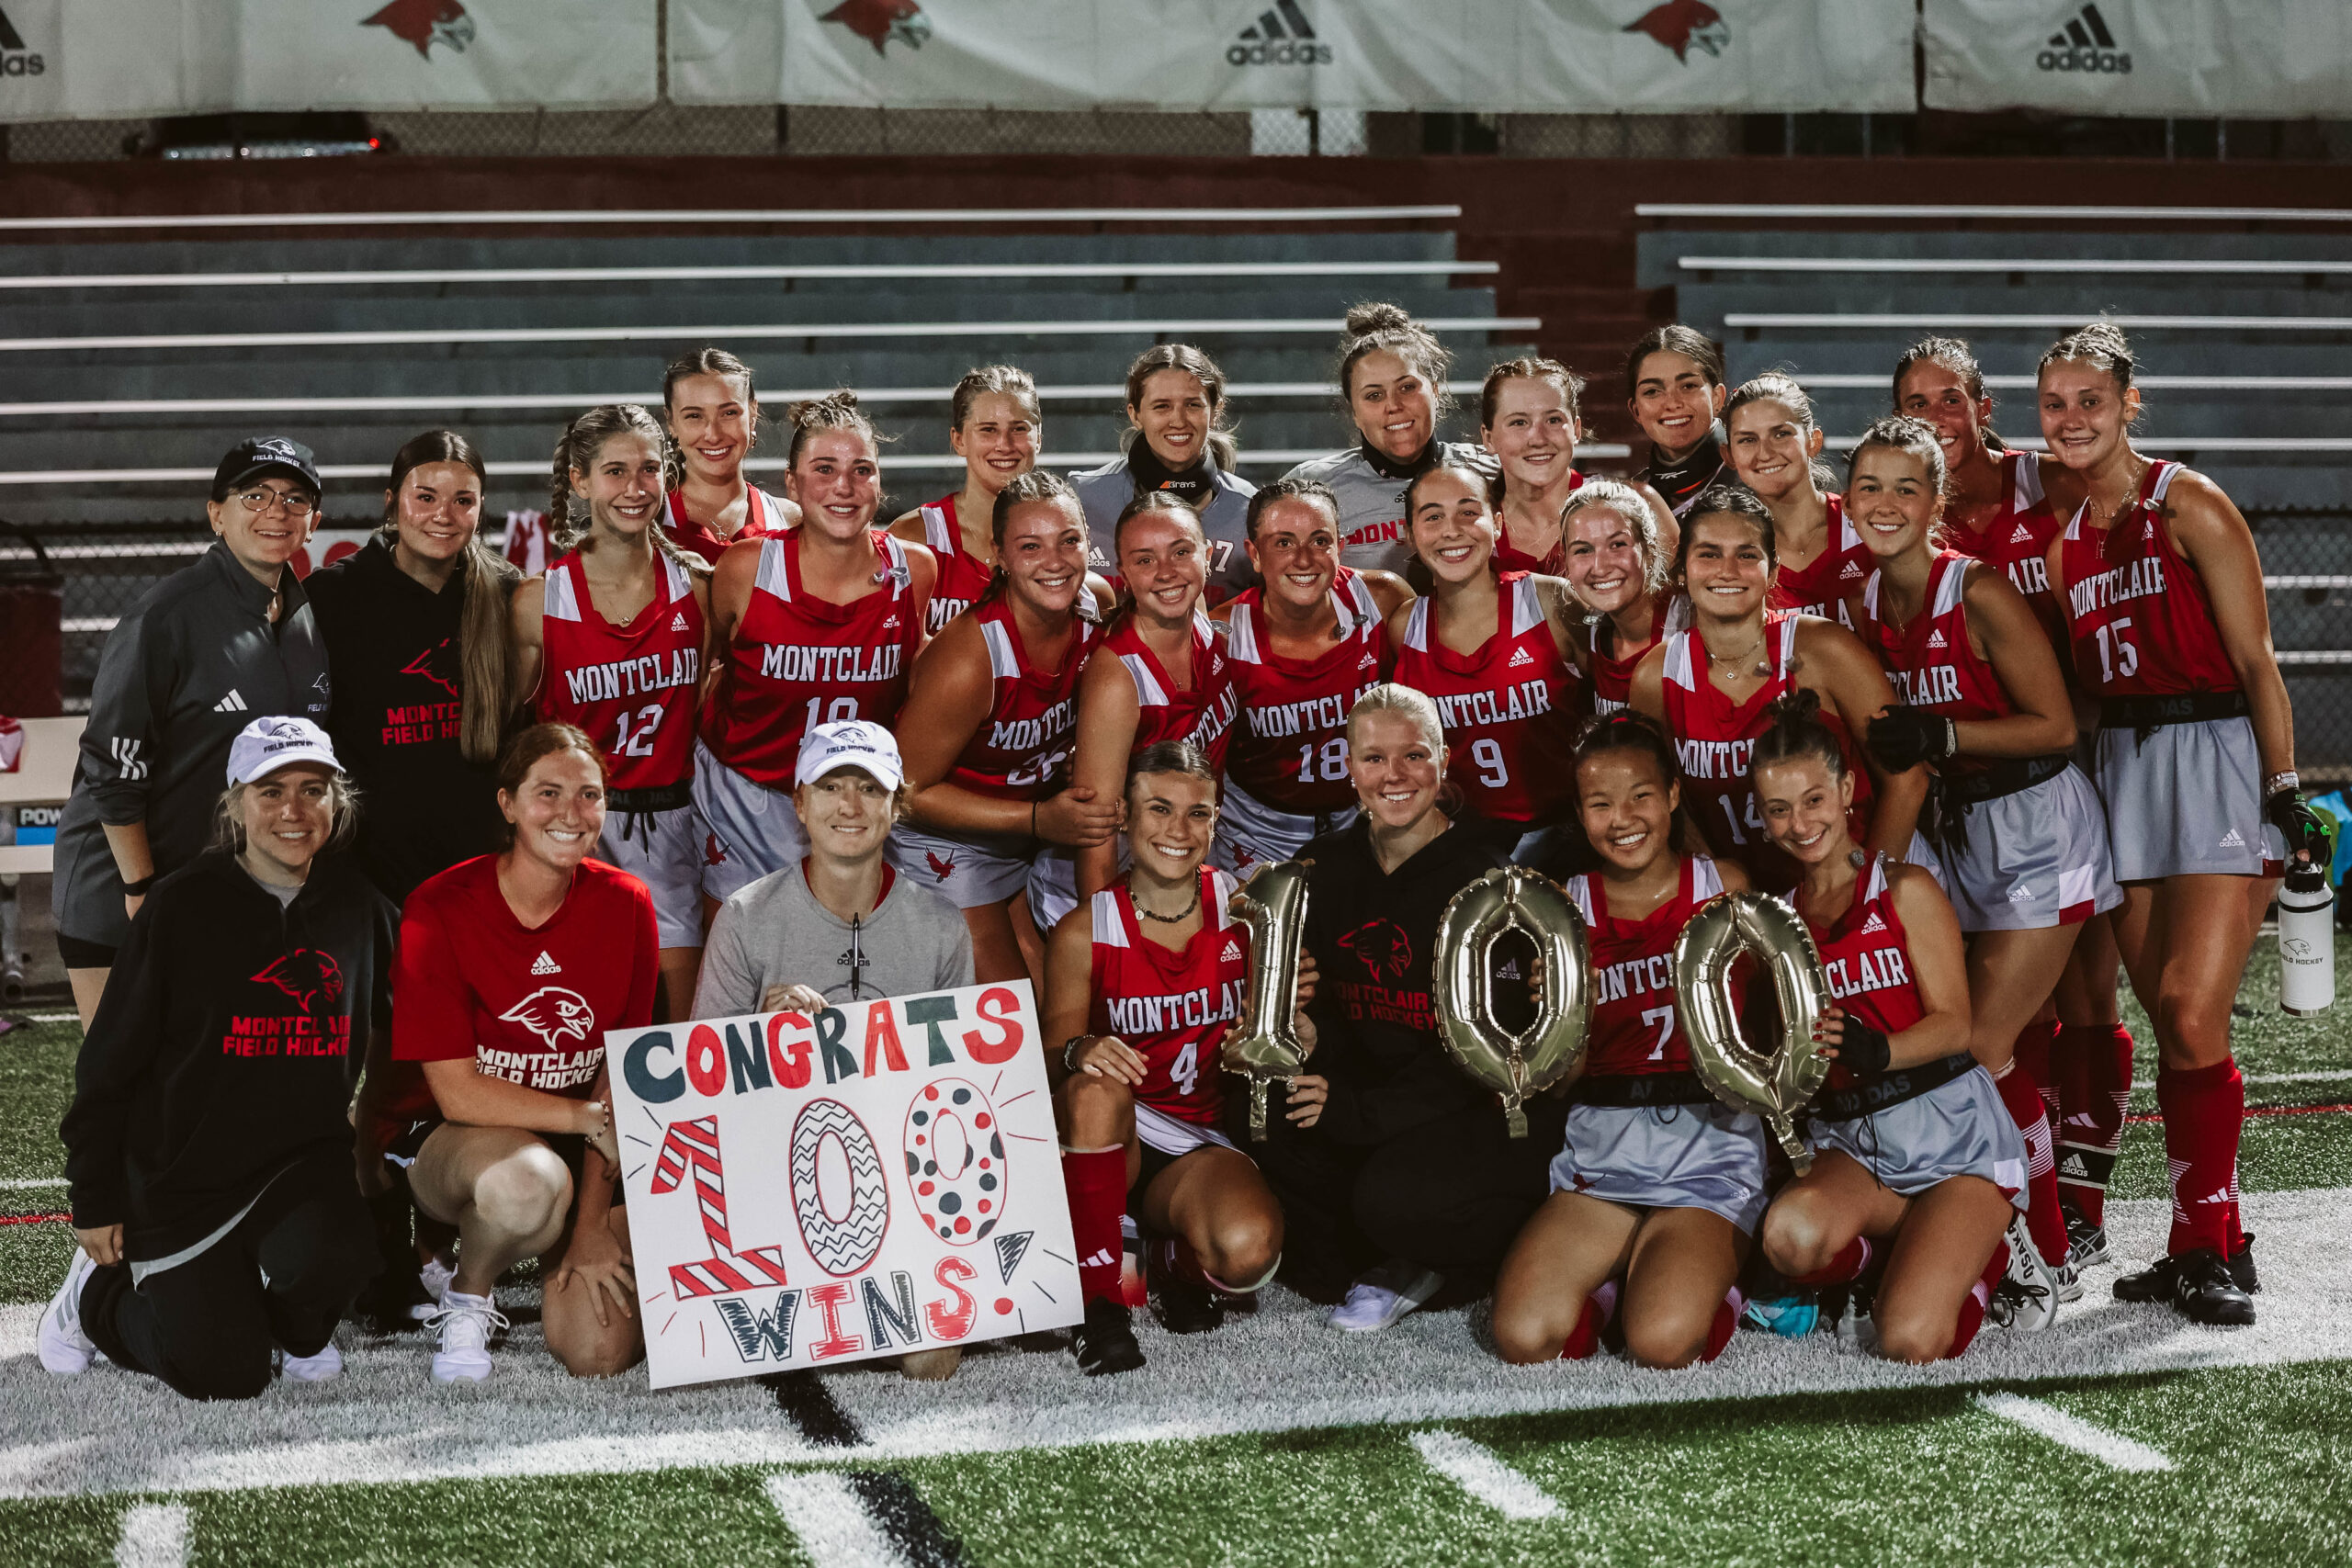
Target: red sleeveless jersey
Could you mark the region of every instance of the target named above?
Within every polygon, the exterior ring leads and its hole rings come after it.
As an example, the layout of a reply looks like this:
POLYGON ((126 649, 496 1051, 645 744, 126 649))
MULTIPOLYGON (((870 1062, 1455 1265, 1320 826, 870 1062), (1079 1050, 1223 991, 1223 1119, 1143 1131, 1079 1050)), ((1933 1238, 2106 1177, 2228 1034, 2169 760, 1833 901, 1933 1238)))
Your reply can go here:
POLYGON ((743 524, 731 539, 720 539, 708 526, 687 516, 681 490, 672 490, 666 496, 667 530, 673 542, 715 566, 720 555, 733 543, 776 536, 787 530, 777 520, 775 501, 755 486, 747 486, 746 509, 743 524))
POLYGON ((2101 697, 2238 692, 2240 684, 2224 651, 2207 592, 2199 575, 2172 546, 2160 513, 2162 501, 2182 465, 2159 460, 2151 464, 2137 501, 2103 532, 2086 524, 2087 501, 2066 525, 2062 550, 2062 607, 2068 623, 2076 681, 2086 689, 2101 697))
POLYGON ((1606 908, 1605 880, 1597 874, 1577 875, 1567 882, 1566 891, 1583 914, 1589 928, 1594 1001, 1585 1073, 1594 1077, 1673 1073, 1690 1070, 1689 1044, 1678 1014, 1672 964, 1675 942, 1699 908, 1724 890, 1714 860, 1697 855, 1682 860, 1678 894, 1639 920, 1614 919, 1606 908))
MULTIPOLYGON (((1947 549, 1932 561, 1925 606, 1907 626, 1899 632, 1879 617, 1882 574, 1873 570, 1860 597, 1864 624, 1857 630, 1883 664, 1901 702, 1954 720, 1983 720, 2007 716, 2017 711, 1990 662, 1975 654, 1968 635, 1963 598, 1966 572, 1973 558, 1947 549)), ((1942 766, 1944 772, 1969 771, 1969 761, 1957 757, 1942 766)))
MULTIPOLYGON (((1827 975, 1831 998, 1841 1010, 1891 1036, 1918 1022, 1926 1015, 1913 975, 1905 932, 1893 904, 1885 856, 1878 855, 1860 880, 1852 907, 1838 919, 1826 927, 1807 921, 1827 975)), ((1856 1077, 1840 1059, 1832 1063, 1828 1082, 1832 1088, 1849 1087, 1856 1077)))
POLYGON ((993 575, 992 564, 977 559, 964 549, 956 511, 957 496, 952 493, 920 508, 927 544, 938 561, 938 573, 927 611, 927 631, 935 636, 951 619, 969 609, 986 592, 993 575))
POLYGON ((1658 643, 1690 626, 1690 603, 1682 593, 1664 591, 1653 599, 1652 639, 1628 651, 1619 649, 1613 626, 1604 616, 1588 631, 1592 657, 1592 705, 1596 714, 1609 715, 1629 707, 1631 678, 1643 658, 1658 643))
POLYGON ((1846 514, 1842 494, 1826 496, 1826 544, 1822 553, 1804 568, 1793 568, 1783 562, 1778 567, 1767 599, 1767 609, 1792 611, 1849 623, 1843 601, 1857 592, 1875 563, 1846 514))
POLYGON ((947 781, 990 797, 1037 801, 1067 783, 1068 761, 1073 750, 1078 680, 1101 634, 1096 624, 1075 618, 1071 642, 1058 665, 1042 670, 1032 666, 1015 626, 1012 607, 1001 598, 974 611, 989 660, 993 694, 990 710, 958 758, 947 781))
POLYGON ((1463 792, 1470 808, 1489 820, 1532 823, 1552 819, 1573 795, 1572 726, 1586 703, 1576 673, 1558 653, 1532 576, 1511 571, 1498 578, 1500 622, 1495 634, 1470 655, 1458 654, 1443 645, 1432 623, 1433 601, 1426 596, 1413 601, 1392 679, 1430 694, 1438 706, 1449 751, 1448 776, 1463 792))
POLYGON ((1307 661, 1274 653, 1259 588, 1248 589, 1232 603, 1227 646, 1240 709, 1226 763, 1228 780, 1253 798, 1278 810, 1304 816, 1341 810, 1356 804, 1348 769, 1347 716, 1357 697, 1377 682, 1387 643, 1379 609, 1364 581, 1353 570, 1340 566, 1329 596, 1338 618, 1338 637, 1320 657, 1307 661))
POLYGON ((914 608, 908 560, 899 542, 880 531, 868 532, 883 583, 876 592, 843 605, 805 592, 797 570, 802 531, 796 529, 761 541, 756 580, 732 641, 720 657, 718 681, 704 717, 703 739, 720 761, 755 782, 778 789, 791 786, 801 737, 813 725, 861 717, 887 726, 894 725, 906 696, 909 669, 923 633, 914 608))
MULTIPOLYGON (((1746 868, 1757 888, 1778 892, 1793 886, 1798 879, 1797 863, 1770 842, 1750 776, 1753 745, 1770 726, 1769 705, 1798 686, 1792 669, 1799 623, 1795 614, 1767 611, 1765 643, 1774 671, 1745 703, 1735 704, 1711 682, 1709 652, 1696 629, 1679 633, 1669 641, 1662 684, 1668 730, 1674 738, 1681 766, 1683 800, 1715 853, 1746 868)), ((1857 788, 1849 821, 1858 841, 1866 829, 1874 790, 1857 747, 1838 716, 1824 711, 1822 720, 1838 736, 1857 788)))
POLYGON ((654 596, 628 624, 616 626, 594 609, 578 554, 567 554, 551 566, 546 577, 542 625, 544 666, 534 707, 537 719, 575 724, 595 740, 604 753, 609 789, 658 789, 689 782, 694 771, 693 736, 706 616, 694 596, 688 570, 657 551, 654 596))
POLYGON ((1090 1033, 1116 1036, 1145 1059, 1147 1077, 1134 1091, 1136 1100, 1182 1121, 1215 1127, 1223 1101, 1218 1053, 1222 1040, 1247 1000, 1250 931, 1227 914, 1227 903, 1238 884, 1228 874, 1205 864, 1198 869, 1203 924, 1180 952, 1162 946, 1144 936, 1125 874, 1093 897, 1090 1033))
POLYGON ((1216 626, 1196 607, 1191 638, 1193 688, 1181 691, 1139 635, 1131 617, 1125 617, 1102 640, 1103 650, 1117 658, 1128 671, 1136 692, 1140 710, 1131 756, 1161 740, 1190 740, 1204 751, 1221 775, 1238 704, 1233 668, 1216 626))
POLYGON ((1979 529, 1971 529, 1947 518, 1943 540, 1944 547, 1998 568, 2026 598, 2055 642, 2061 627, 2056 603, 2047 579, 2047 547, 2061 527, 2043 491, 2037 456, 2030 452, 2008 452, 2001 457, 2003 502, 1979 529))
MULTIPOLYGON (((1565 560, 1566 530, 1547 554, 1540 558, 1530 555, 1514 547, 1510 544, 1498 516, 1498 536, 1491 559, 1492 567, 1497 572, 1514 571, 1560 576, 1565 560)), ((1571 469, 1569 490, 1572 493, 1585 483, 1585 475, 1571 469)))

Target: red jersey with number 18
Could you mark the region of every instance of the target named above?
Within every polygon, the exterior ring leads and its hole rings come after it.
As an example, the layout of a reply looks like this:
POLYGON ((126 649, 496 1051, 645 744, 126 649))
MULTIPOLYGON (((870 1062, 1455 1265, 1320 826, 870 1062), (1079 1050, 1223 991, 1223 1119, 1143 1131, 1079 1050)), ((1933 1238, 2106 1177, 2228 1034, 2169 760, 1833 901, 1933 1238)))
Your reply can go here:
POLYGON ((1145 937, 1125 874, 1091 900, 1092 935, 1090 1033, 1116 1036, 1146 1060, 1146 1078, 1134 1091, 1136 1103, 1185 1122, 1215 1128, 1223 1104, 1218 1047, 1247 998, 1250 931, 1230 917, 1227 906, 1238 885, 1229 874, 1205 864, 1198 869, 1202 925, 1182 950, 1172 950, 1145 937))
POLYGON ((595 740, 605 755, 608 789, 659 789, 684 784, 692 777, 694 723, 706 620, 684 566, 658 552, 655 563, 656 592, 628 624, 616 626, 594 608, 581 557, 575 552, 559 559, 547 573, 542 615, 544 668, 534 706, 538 720, 575 724, 595 740))
POLYGON ((1433 601, 1426 596, 1413 601, 1391 678, 1426 693, 1437 703, 1449 752, 1448 777, 1463 792, 1470 807, 1487 820, 1529 823, 1550 820, 1574 795, 1571 729, 1584 704, 1576 672, 1558 653, 1533 576, 1508 571, 1498 578, 1500 604, 1497 632, 1467 656, 1445 647, 1432 623, 1433 601))
POLYGON ((1583 915, 1589 927, 1593 1002, 1586 1074, 1595 1077, 1673 1073, 1690 1070, 1689 1044, 1678 1017, 1672 960, 1676 942, 1700 906, 1724 891, 1714 860, 1692 855, 1682 860, 1677 894, 1642 919, 1615 919, 1607 908, 1605 877, 1589 874, 1570 878, 1565 889, 1583 915))
POLYGON ((2086 525, 2087 501, 2067 525, 2061 553, 2061 605, 2067 618, 2076 680, 2101 697, 2233 693, 2242 688, 2224 650, 2204 584, 2196 570, 2173 547, 2161 514, 2164 497, 2182 465, 2159 460, 2151 464, 2139 498, 2103 532, 2086 525))
POLYGON ((1259 587, 1237 597, 1229 615, 1227 653, 1239 701, 1239 721, 1232 735, 1227 763, 1227 780, 1252 798, 1280 811, 1301 815, 1340 811, 1357 804, 1348 768, 1347 716, 1356 698, 1378 682, 1386 643, 1380 610, 1361 575, 1340 566, 1328 597, 1337 616, 1336 638, 1317 659, 1286 659, 1273 650, 1259 587))

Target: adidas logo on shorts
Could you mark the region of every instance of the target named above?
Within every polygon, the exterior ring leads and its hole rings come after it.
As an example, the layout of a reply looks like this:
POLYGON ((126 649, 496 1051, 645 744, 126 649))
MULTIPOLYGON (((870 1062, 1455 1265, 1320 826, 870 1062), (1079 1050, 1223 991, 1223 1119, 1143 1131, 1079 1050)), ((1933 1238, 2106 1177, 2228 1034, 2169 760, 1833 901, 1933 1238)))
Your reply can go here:
POLYGON ((1931 631, 1926 646, 1929 649, 1945 649, 1948 645, 1946 639, 1939 628, 1931 631))
POLYGON ((2236 829, 2232 828, 2222 836, 2218 847, 2224 849, 2242 849, 2245 847, 2245 841, 2236 829))
POLYGON ((1869 916, 1861 929, 1860 934, 1869 934, 1885 931, 1888 928, 1880 914, 1874 910, 1869 916))
POLYGON ((1525 648, 1516 649, 1508 663, 1507 668, 1518 668, 1532 665, 1534 661, 1532 656, 1525 648))
POLYGON ((561 973, 560 967, 544 949, 530 967, 529 973, 534 976, 554 975, 561 973))
POLYGON ((2029 886, 2020 884, 2011 889, 2007 896, 2008 901, 2015 902, 2031 901, 2034 896, 2029 886))

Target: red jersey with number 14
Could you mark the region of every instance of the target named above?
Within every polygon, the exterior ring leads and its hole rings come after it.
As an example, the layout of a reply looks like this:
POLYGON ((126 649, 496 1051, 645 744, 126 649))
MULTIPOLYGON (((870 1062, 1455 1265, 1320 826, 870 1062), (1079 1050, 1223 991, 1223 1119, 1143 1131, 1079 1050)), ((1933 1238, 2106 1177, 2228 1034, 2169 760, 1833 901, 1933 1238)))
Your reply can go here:
POLYGON ((992 705, 955 764, 947 781, 989 796, 1015 800, 1040 800, 1061 786, 1073 747, 1078 680, 1101 634, 1097 625, 1077 618, 1061 660, 1050 668, 1035 668, 1022 644, 1011 605, 1001 597, 974 611, 990 662, 992 705))
POLYGON ((1240 707, 1227 761, 1227 780, 1251 797, 1280 811, 1304 815, 1340 811, 1357 804, 1348 768, 1347 716, 1356 698, 1378 682, 1386 642, 1379 608, 1360 574, 1340 566, 1328 597, 1337 617, 1336 637, 1318 658, 1290 659, 1274 652, 1259 587, 1247 590, 1235 600, 1229 615, 1227 649, 1240 707))
POLYGON ((1848 623, 1844 601, 1860 591, 1860 584, 1876 564, 1845 513, 1842 494, 1826 496, 1826 546, 1821 554, 1802 569, 1780 564, 1768 597, 1768 608, 1816 615, 1848 623))
POLYGON ((1146 1059, 1146 1078, 1133 1094, 1137 1103, 1185 1122, 1215 1128, 1223 1104, 1218 1048, 1246 1000, 1250 933, 1227 911, 1237 885, 1231 874, 1204 864, 1198 871, 1203 925, 1181 950, 1172 950, 1145 937, 1125 874, 1091 898, 1091 1004, 1088 1031, 1097 1035, 1114 1035, 1146 1059))
MULTIPOLYGON (((1891 1036, 1917 1023, 1925 1015, 1910 962, 1906 933, 1894 906, 1885 855, 1877 855, 1859 883, 1852 906, 1840 919, 1825 927, 1806 920, 1826 973, 1832 1000, 1845 1012, 1891 1036)), ((1840 1061, 1833 1061, 1828 1077, 1832 1088, 1845 1088, 1855 1081, 1855 1075, 1840 1061)))
POLYGON ((1443 645, 1432 622, 1433 601, 1426 596, 1412 602, 1392 679, 1424 692, 1437 703, 1450 755, 1447 774, 1474 811, 1489 820, 1527 823, 1549 820, 1574 794, 1571 727, 1581 704, 1577 675, 1559 653, 1541 602, 1535 577, 1509 571, 1500 575, 1498 630, 1472 654, 1459 654, 1443 645))
POLYGON ((2233 693, 2242 688, 2223 647, 2202 579, 2172 544, 2162 516, 2163 500, 2182 465, 2160 460, 2151 465, 2137 500, 2103 532, 2086 524, 2087 501, 2066 525, 2061 554, 2061 604, 2068 624, 2077 682, 2101 697, 2233 693))
POLYGON ((920 507, 927 544, 937 560, 938 573, 926 615, 929 633, 935 636, 950 620, 968 610, 986 592, 993 577, 993 565, 975 558, 964 548, 956 510, 957 497, 954 493, 920 507))
POLYGON ((685 568, 657 551, 654 596, 628 625, 615 626, 594 609, 579 554, 568 554, 550 566, 545 582, 542 627, 544 668, 535 705, 537 719, 575 724, 595 740, 604 752, 609 789, 656 789, 682 784, 692 778, 695 711, 706 622, 685 568))
POLYGON ((1642 919, 1615 919, 1607 908, 1605 877, 1589 874, 1570 878, 1565 889, 1587 919, 1590 945, 1593 1004, 1586 1072, 1590 1076, 1649 1075, 1690 1071, 1689 1043, 1678 1017, 1672 960, 1675 944, 1698 908, 1724 890, 1714 860, 1692 855, 1682 860, 1677 894, 1642 919))

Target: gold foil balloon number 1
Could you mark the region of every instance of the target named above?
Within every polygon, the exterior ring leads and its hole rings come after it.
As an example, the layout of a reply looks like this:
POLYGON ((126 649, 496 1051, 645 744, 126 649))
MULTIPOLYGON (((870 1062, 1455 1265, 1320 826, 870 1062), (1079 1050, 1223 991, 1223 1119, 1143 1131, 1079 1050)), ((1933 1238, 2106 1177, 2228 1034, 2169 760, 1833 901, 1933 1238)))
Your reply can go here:
POLYGON ((1760 1115, 1783 1147, 1798 1175, 1808 1172, 1813 1156, 1799 1136, 1793 1118, 1821 1087, 1830 1065, 1811 1037, 1816 1021, 1829 998, 1828 978, 1809 930, 1789 905, 1760 893, 1745 892, 1715 897, 1695 914, 1678 940, 1672 955, 1676 994, 1695 1073, 1713 1094, 1731 1110, 1760 1115), (1729 972, 1743 953, 1752 953, 1770 972, 1779 1002, 1781 1036, 1770 1055, 1750 1048, 1739 1034, 1737 1010, 1729 991, 1729 972))
POLYGON ((1287 861, 1259 865, 1228 900, 1228 914, 1250 929, 1251 945, 1248 976, 1247 1014, 1227 1031, 1220 1049, 1223 1068, 1250 1077, 1250 1127, 1251 1141, 1263 1142, 1267 1135, 1267 1100, 1270 1082, 1296 1075, 1308 1054, 1296 1028, 1295 1002, 1307 898, 1306 875, 1311 861, 1287 861))
POLYGON ((1453 897, 1441 919, 1433 956, 1434 1002, 1442 1044, 1472 1078, 1500 1096, 1513 1139, 1528 1134, 1523 1101, 1571 1074, 1584 1059, 1592 1005, 1589 943, 1581 914, 1555 883, 1521 866, 1510 865, 1490 871, 1453 897), (1505 1031, 1494 1019, 1490 990, 1492 947, 1507 931, 1516 929, 1532 937, 1541 959, 1543 983, 1532 1024, 1518 1034, 1505 1031))

